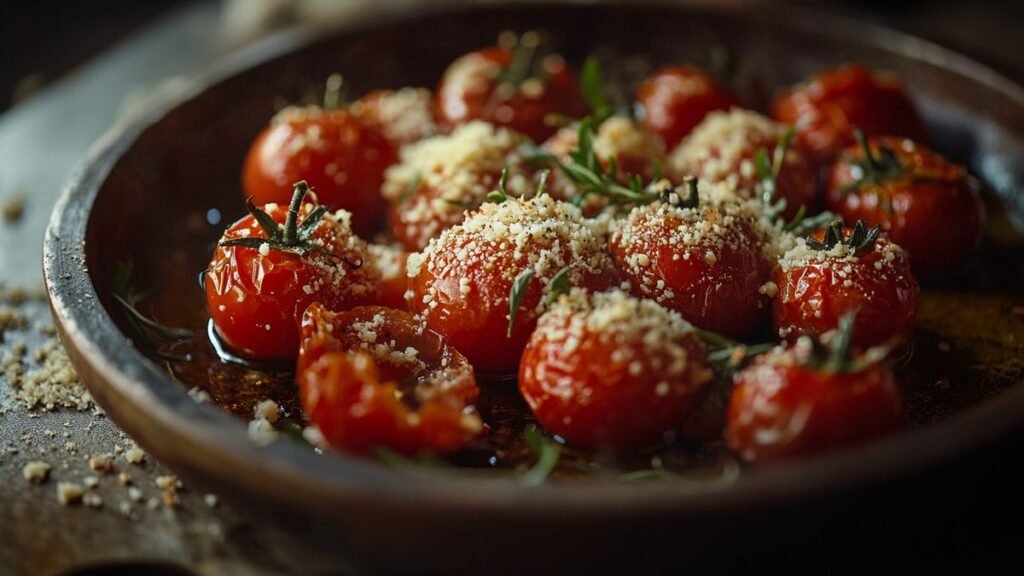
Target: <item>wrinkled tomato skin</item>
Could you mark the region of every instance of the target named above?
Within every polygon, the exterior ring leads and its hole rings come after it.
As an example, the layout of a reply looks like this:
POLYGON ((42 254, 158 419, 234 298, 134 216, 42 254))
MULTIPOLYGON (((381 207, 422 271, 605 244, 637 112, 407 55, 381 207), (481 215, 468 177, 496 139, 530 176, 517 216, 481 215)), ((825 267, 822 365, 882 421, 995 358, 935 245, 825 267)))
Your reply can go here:
POLYGON ((667 150, 671 150, 702 121, 708 113, 718 110, 727 110, 741 104, 733 95, 718 84, 709 74, 689 66, 674 66, 661 69, 644 81, 637 89, 636 102, 642 111, 641 118, 644 125, 663 139, 667 150))
MULTIPOLYGON (((538 330, 523 353, 518 380, 520 390, 541 426, 576 446, 621 452, 662 443, 666 433, 677 430, 699 401, 709 372, 704 360, 706 352, 700 341, 692 334, 685 335, 680 342, 687 352, 688 372, 680 380, 683 386, 663 396, 656 394, 658 384, 665 380, 664 370, 653 367, 656 358, 644 357, 642 372, 630 371, 630 362, 616 361, 624 348, 632 348, 634 358, 644 353, 638 342, 604 342, 586 330, 576 349, 567 352, 564 341, 550 341, 538 330)), ((673 361, 668 356, 656 359, 664 367, 673 361)))
POLYGON ((879 239, 870 253, 863 255, 855 262, 846 263, 828 259, 776 270, 774 280, 779 290, 773 299, 773 319, 779 335, 791 341, 802 335, 818 336, 838 327, 840 316, 857 310, 852 339, 854 346, 863 349, 878 345, 899 346, 909 342, 914 330, 919 288, 902 251, 895 252, 892 261, 888 263, 882 247, 888 244, 887 240, 879 239))
POLYGON ((412 455, 426 451, 441 455, 449 454, 464 446, 482 431, 482 424, 472 404, 479 392, 470 366, 462 355, 450 348, 439 335, 423 329, 421 324, 408 313, 379 306, 360 307, 336 315, 314 304, 307 310, 303 323, 303 341, 296 372, 300 398, 305 414, 318 428, 331 447, 356 454, 373 454, 378 448, 387 448, 401 454, 412 455), (443 390, 437 390, 412 408, 401 399, 402 395, 416 395, 408 383, 424 375, 404 366, 386 363, 360 347, 362 336, 351 329, 354 324, 375 322, 379 340, 386 342, 394 341, 393 350, 415 349, 426 365, 423 369, 444 380, 443 390))
POLYGON ((730 448, 747 461, 760 464, 789 459, 866 441, 897 431, 906 423, 898 387, 890 371, 877 364, 859 372, 830 374, 799 365, 774 365, 767 362, 756 361, 735 376, 735 386, 729 405, 725 437, 730 448))
MULTIPOLYGON (((380 273, 367 259, 366 246, 347 228, 326 214, 312 237, 324 242, 323 248, 343 258, 337 261, 320 254, 297 255, 293 253, 271 250, 264 255, 258 249, 238 246, 216 248, 203 282, 209 313, 219 337, 231 350, 246 358, 267 361, 294 359, 299 350, 299 324, 306 307, 315 302, 336 310, 368 303, 376 296, 380 273), (348 263, 366 263, 356 269, 348 263)), ((227 229, 222 240, 265 235, 251 216, 246 216, 227 229)), ((282 207, 268 212, 278 224, 285 222, 287 210, 282 207)), ((310 205, 303 205, 302 214, 308 213, 310 205)))
POLYGON ((379 192, 385 170, 398 159, 395 149, 379 129, 371 127, 345 111, 302 110, 294 112, 284 112, 259 134, 249 149, 243 168, 243 188, 246 196, 251 196, 255 204, 277 203, 287 205, 291 197, 294 183, 303 180, 307 182, 319 201, 335 209, 342 208, 352 213, 354 230, 362 237, 368 238, 381 228, 387 205, 379 192))
POLYGON ((438 85, 435 101, 435 117, 440 125, 451 127, 477 119, 510 128, 528 136, 535 142, 540 142, 553 134, 558 127, 546 123, 546 117, 555 114, 577 119, 586 113, 586 106, 579 91, 576 77, 560 57, 548 56, 545 61, 546 78, 542 80, 543 90, 539 95, 526 94, 521 88, 506 98, 498 90, 497 77, 512 63, 513 51, 492 47, 462 56, 449 66, 438 85))
POLYGON ((797 140, 814 152, 821 163, 829 163, 848 145, 854 142, 854 129, 861 129, 867 136, 882 135, 901 136, 924 142, 927 136, 925 126, 916 106, 906 93, 901 82, 894 75, 870 70, 860 65, 848 65, 824 72, 781 94, 773 104, 773 117, 780 122, 798 127, 797 140))
POLYGON ((965 169, 949 162, 939 155, 909 140, 882 136, 869 142, 876 155, 880 144, 894 151, 907 172, 904 176, 876 184, 860 183, 854 161, 863 159, 863 151, 857 146, 847 148, 830 171, 826 197, 827 208, 843 216, 846 221, 862 219, 869 225, 880 225, 891 239, 909 252, 911 264, 916 272, 929 272, 945 270, 963 263, 976 251, 983 238, 985 211, 978 190, 969 179, 965 169))

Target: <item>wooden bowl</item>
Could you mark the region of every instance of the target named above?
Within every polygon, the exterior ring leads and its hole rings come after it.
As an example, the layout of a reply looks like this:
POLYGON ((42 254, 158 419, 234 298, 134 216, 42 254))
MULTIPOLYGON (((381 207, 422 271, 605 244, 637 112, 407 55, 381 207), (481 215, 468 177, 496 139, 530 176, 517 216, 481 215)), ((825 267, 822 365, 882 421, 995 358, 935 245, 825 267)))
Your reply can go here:
POLYGON ((151 454, 190 481, 200 483, 260 515, 289 525, 331 553, 344 554, 360 566, 400 573, 524 572, 637 571, 679 567, 697 571, 745 565, 842 531, 843 523, 867 521, 873 507, 864 503, 883 486, 891 499, 913 498, 916 488, 905 480, 924 477, 1019 427, 1024 419, 1024 391, 1019 385, 944 421, 868 446, 754 472, 727 486, 693 486, 688 484, 592 482, 525 487, 506 480, 415 478, 363 459, 319 455, 291 440, 258 447, 249 440, 244 422, 209 404, 196 403, 165 369, 136 348, 110 295, 116 262, 132 260, 139 283, 173 294, 157 303, 159 317, 202 329, 204 317, 176 310, 202 310, 202 296, 194 281, 223 225, 207 221, 240 213, 239 171, 246 148, 281 100, 294 101, 333 71, 343 71, 349 95, 380 87, 432 86, 445 66, 459 54, 491 43, 500 30, 544 28, 570 60, 578 61, 595 48, 652 56, 655 61, 702 60, 714 44, 726 44, 745 57, 770 88, 793 82, 825 66, 853 60, 902 73, 926 113, 938 149, 969 162, 1004 202, 1009 215, 1024 218, 1024 90, 979 63, 912 37, 835 18, 789 10, 712 9, 665 5, 537 5, 454 9, 447 6, 408 14, 379 14, 330 32, 292 31, 270 38, 116 127, 93 148, 55 208, 45 240, 44 269, 53 312, 72 361, 97 403, 151 454))

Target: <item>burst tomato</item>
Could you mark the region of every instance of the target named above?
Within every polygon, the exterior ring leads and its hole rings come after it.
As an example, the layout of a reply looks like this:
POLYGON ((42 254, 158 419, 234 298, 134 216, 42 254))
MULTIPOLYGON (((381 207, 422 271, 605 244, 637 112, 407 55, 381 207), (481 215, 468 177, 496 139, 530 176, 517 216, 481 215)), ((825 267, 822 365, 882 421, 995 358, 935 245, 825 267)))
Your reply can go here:
POLYGON ((527 33, 514 45, 488 48, 464 55, 451 64, 443 76, 438 87, 435 103, 435 118, 443 125, 454 126, 476 119, 511 128, 528 136, 536 142, 542 141, 555 131, 555 127, 547 122, 546 118, 554 114, 580 118, 586 110, 575 76, 561 57, 553 54, 542 55, 539 39, 535 33, 527 33))
POLYGON ((739 105, 738 100, 728 91, 719 85, 709 74, 689 66, 673 66, 661 69, 643 82, 637 90, 636 101, 642 112, 639 117, 647 128, 661 137, 667 149, 671 150, 699 124, 711 111, 726 110, 739 105))
POLYGON ((612 236, 610 245, 613 256, 629 281, 634 295, 652 299, 677 312, 696 326, 735 338, 742 337, 755 328, 765 316, 768 300, 762 287, 770 280, 771 266, 764 252, 764 242, 754 214, 744 204, 698 202, 695 180, 690 179, 690 191, 680 191, 668 195, 668 200, 633 209, 612 236))
POLYGON ((730 447, 746 461, 763 463, 826 450, 869 440, 899 429, 905 421, 900 394, 892 372, 871 355, 856 359, 849 358, 842 349, 844 337, 840 330, 829 351, 813 350, 809 339, 803 339, 794 346, 767 353, 736 374, 727 416, 726 439, 730 447))
POLYGON ((378 230, 383 220, 386 204, 379 192, 385 169, 396 160, 395 149, 379 129, 371 127, 346 111, 325 111, 314 107, 286 109, 278 114, 271 123, 254 141, 247 155, 243 170, 243 186, 245 194, 252 197, 256 204, 288 203, 294 181, 306 180, 321 202, 334 208, 342 208, 352 213, 354 231, 366 238, 378 230))
POLYGON ((907 342, 913 334, 918 288, 902 248, 879 235, 879 228, 868 230, 861 221, 853 228, 843 228, 837 221, 808 241, 800 240, 797 247, 783 255, 775 272, 777 291, 773 303, 774 324, 780 336, 792 340, 803 334, 818 336, 837 327, 842 316, 853 311, 858 311, 853 339, 854 345, 860 348, 878 345, 898 346, 907 342))
POLYGON ((540 423, 572 444, 591 448, 619 450, 644 447, 661 442, 665 434, 676 430, 693 408, 712 375, 706 363, 704 346, 681 316, 649 300, 640 300, 617 291, 591 295, 578 289, 563 297, 541 318, 523 354, 519 372, 519 388, 540 423))
POLYGON ((826 197, 827 207, 850 221, 862 219, 869 225, 880 225, 891 239, 909 252, 913 269, 920 271, 932 271, 951 267, 961 263, 973 253, 982 239, 984 216, 983 204, 965 169, 948 161, 938 154, 910 140, 880 136, 846 149, 831 170, 826 197))
POLYGON ((543 195, 530 200, 510 199, 500 204, 486 203, 463 223, 447 230, 421 253, 410 256, 409 267, 411 296, 410 309, 424 318, 427 326, 445 336, 452 345, 467 356, 476 369, 487 372, 515 372, 521 354, 560 272, 566 285, 602 290, 618 283, 613 263, 604 251, 603 240, 583 223, 578 209, 543 195), (514 321, 509 319, 513 309, 515 313, 514 321))
POLYGON ((773 108, 773 115, 779 122, 800 127, 796 138, 813 151, 820 162, 830 162, 845 147, 854 141, 854 129, 859 129, 870 135, 888 135, 903 136, 919 141, 925 141, 926 129, 917 108, 905 91, 902 82, 894 74, 870 70, 860 65, 848 65, 824 72, 785 92, 776 99, 773 108))
POLYGON ((338 310, 371 302, 377 293, 380 276, 376 266, 369 261, 366 244, 351 232, 348 212, 326 213, 325 208, 302 202, 307 190, 305 183, 299 183, 290 209, 272 203, 258 209, 249 204, 250 213, 227 229, 215 251, 204 279, 208 308, 217 333, 227 346, 242 356, 258 360, 274 360, 294 358, 299 349, 299 325, 304 309, 313 302, 338 310))
POLYGON ((442 337, 429 330, 407 312, 372 305, 334 314, 314 303, 306 312, 302 326, 302 344, 297 366, 297 378, 303 410, 333 448, 366 455, 381 446, 408 455, 424 451, 446 454, 461 448, 483 430, 483 424, 473 404, 478 392, 472 368, 463 356, 447 345, 442 337))

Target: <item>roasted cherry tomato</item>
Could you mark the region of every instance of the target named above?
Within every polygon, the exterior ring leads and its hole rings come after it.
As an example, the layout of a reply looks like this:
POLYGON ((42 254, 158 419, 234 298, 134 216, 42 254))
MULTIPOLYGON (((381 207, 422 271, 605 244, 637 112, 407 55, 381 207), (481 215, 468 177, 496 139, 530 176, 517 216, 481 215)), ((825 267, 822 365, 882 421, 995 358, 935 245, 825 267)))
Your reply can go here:
POLYGON ((443 125, 454 126, 476 119, 511 128, 539 142, 553 134, 556 128, 545 120, 552 114, 578 118, 586 113, 586 107, 579 90, 575 76, 560 56, 552 54, 542 55, 539 36, 529 31, 517 41, 467 54, 452 63, 443 76, 438 87, 435 103, 435 118, 443 125))
POLYGON ((424 318, 427 326, 445 336, 451 344, 467 356, 477 371, 507 373, 516 371, 521 353, 552 290, 574 286, 603 291, 619 282, 611 258, 604 252, 604 240, 584 224, 578 209, 544 194, 530 200, 510 199, 500 204, 488 203, 469 215, 464 223, 447 230, 421 253, 410 256, 408 265, 411 291, 410 309, 424 318))
POLYGON ((573 444, 590 448, 619 450, 649 446, 661 442, 665 434, 677 430, 695 405, 712 374, 705 360, 705 348, 690 325, 679 315, 649 300, 637 299, 618 291, 589 295, 584 290, 576 289, 570 295, 564 296, 541 318, 523 354, 519 372, 519 388, 538 420, 546 429, 573 444))
POLYGON ((746 461, 760 463, 780 460, 866 441, 900 429, 905 423, 901 397, 892 372, 879 362, 878 354, 872 351, 860 358, 850 358, 848 351, 850 336, 848 325, 833 338, 829 349, 813 346, 810 338, 802 338, 794 347, 780 348, 759 357, 750 365, 737 373, 728 412, 726 438, 728 445, 746 461))
POLYGON ((228 228, 216 249, 204 278, 208 309, 218 335, 229 348, 248 359, 275 360, 295 358, 299 348, 299 323, 307 306, 316 301, 331 309, 339 310, 371 302, 377 296, 380 274, 373 262, 369 261, 366 244, 351 232, 348 212, 328 213, 325 207, 303 202, 307 189, 305 182, 297 184, 290 207, 268 204, 259 209, 248 203, 250 214, 228 228))
POLYGON ((429 330, 408 313, 384 307, 361 307, 333 314, 315 303, 306 312, 302 326, 302 344, 297 366, 297 379, 303 410, 333 448, 366 455, 381 447, 408 455, 424 451, 445 454, 458 450, 482 432, 483 424, 473 404, 478 392, 472 368, 463 356, 447 345, 442 337, 429 330))
POLYGON ((672 66, 659 70, 641 84, 637 90, 636 101, 642 112, 639 117, 647 128, 661 137, 667 149, 671 150, 685 137, 712 111, 729 109, 740 105, 737 99, 728 91, 722 87, 706 72, 687 66, 672 66))
POLYGON ((375 303, 384 306, 403 310, 407 309, 406 294, 408 287, 408 280, 406 272, 406 263, 410 253, 389 245, 371 244, 369 250, 371 258, 376 264, 381 274, 380 289, 375 303))
POLYGON ((860 65, 848 65, 822 73, 787 91, 777 98, 773 107, 773 116, 780 122, 798 127, 797 139, 813 151, 820 162, 829 162, 837 156, 841 150, 854 141, 854 130, 859 129, 870 135, 886 135, 903 136, 919 141, 926 141, 926 129, 916 106, 908 96, 899 78, 894 74, 870 70, 860 65))
POLYGON ((522 136, 503 128, 496 128, 488 123, 476 121, 458 127, 451 134, 432 137, 403 148, 401 162, 388 171, 382 193, 391 203, 390 213, 391 229, 396 239, 409 251, 420 251, 445 229, 461 222, 466 212, 482 204, 489 193, 499 186, 503 169, 507 166, 515 173, 507 181, 508 192, 518 195, 525 191, 526 181, 516 167, 519 163, 517 152, 522 142, 522 136))
POLYGON ((916 313, 918 286, 911 272, 905 253, 899 246, 880 236, 878 227, 869 230, 861 221, 853 228, 843 228, 837 220, 825 230, 806 240, 799 240, 797 246, 783 255, 776 270, 774 282, 778 288, 773 303, 774 322, 780 337, 793 340, 804 334, 818 336, 836 328, 843 314, 858 311, 852 343, 859 348, 881 345, 898 346, 907 342, 912 335, 916 313))
POLYGON ((243 190, 257 205, 276 202, 286 204, 291 196, 293 183, 304 179, 316 194, 320 202, 336 209, 342 208, 352 213, 353 229, 361 236, 368 237, 381 227, 387 204, 379 194, 385 169, 397 160, 395 149, 379 129, 370 126, 344 110, 325 111, 315 107, 300 108, 292 107, 281 111, 251 145, 243 169, 243 190))
POLYGON ((432 99, 429 90, 406 87, 398 90, 376 90, 365 95, 351 105, 350 110, 352 114, 358 117, 367 124, 378 128, 392 143, 397 150, 402 146, 436 134, 438 129, 432 114, 432 99))
POLYGON ((784 215, 792 218, 802 207, 813 211, 817 204, 817 168, 808 150, 792 140, 792 135, 786 127, 754 112, 738 109, 727 112, 713 112, 672 152, 669 162, 672 173, 679 177, 690 175, 698 177, 702 182, 715 183, 722 182, 734 188, 742 198, 763 198, 773 204, 780 200, 786 201, 784 215), (763 150, 764 155, 760 167, 758 159, 763 150))
POLYGON ((766 316, 768 298, 763 287, 770 280, 771 264, 765 255, 764 240, 755 214, 748 206, 737 203, 699 201, 696 179, 690 178, 686 188, 665 188, 662 201, 633 209, 626 220, 617 227, 611 238, 610 247, 616 262, 625 274, 635 295, 652 299, 678 312, 688 321, 701 328, 737 338, 752 331, 766 316))
POLYGON ((916 271, 930 271, 948 268, 961 263, 973 253, 983 237, 984 209, 979 194, 963 167, 950 162, 938 154, 910 140, 890 137, 872 138, 869 143, 861 135, 859 144, 845 150, 831 171, 826 196, 827 207, 850 221, 862 219, 869 225, 881 226, 891 239, 909 252, 912 266, 916 271))

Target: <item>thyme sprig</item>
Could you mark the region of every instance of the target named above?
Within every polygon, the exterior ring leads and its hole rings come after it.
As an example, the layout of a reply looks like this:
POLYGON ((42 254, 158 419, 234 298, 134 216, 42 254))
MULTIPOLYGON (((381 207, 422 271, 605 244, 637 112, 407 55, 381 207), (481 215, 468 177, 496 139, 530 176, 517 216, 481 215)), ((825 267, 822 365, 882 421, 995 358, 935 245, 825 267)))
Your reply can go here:
POLYGON ((727 376, 740 369, 756 356, 770 350, 776 346, 774 343, 764 343, 749 345, 728 338, 712 331, 696 328, 696 334, 708 349, 707 360, 719 374, 727 376))
POLYGON ((877 145, 877 154, 872 148, 865 134, 858 128, 854 132, 855 138, 861 150, 863 157, 850 160, 852 165, 857 168, 860 174, 856 181, 848 188, 853 189, 863 186, 875 185, 904 176, 908 169, 903 166, 895 152, 890 148, 882 144, 877 145))
POLYGON ((775 204, 778 185, 778 179, 787 153, 795 134, 795 127, 791 126, 784 131, 773 150, 770 161, 767 149, 762 147, 756 151, 754 161, 756 170, 760 179, 761 199, 767 207, 775 204))
POLYGON ((312 236, 322 218, 328 211, 325 205, 316 205, 300 223, 298 222, 299 212, 309 189, 306 181, 299 181, 294 186, 294 190, 284 225, 280 225, 267 213, 253 204, 251 196, 246 199, 246 209, 251 214, 265 234, 265 237, 256 237, 234 238, 220 242, 220 247, 244 247, 259 250, 265 244, 272 250, 295 254, 299 256, 314 253, 345 262, 350 267, 354 269, 361 267, 362 262, 353 263, 344 258, 325 249, 312 241, 312 236))
POLYGON ((111 294, 115 301, 120 305, 128 320, 142 337, 156 349, 157 354, 167 360, 176 361, 191 361, 191 354, 181 354, 167 349, 188 341, 194 337, 194 332, 185 328, 166 326, 138 310, 138 306, 148 296, 136 290, 133 280, 133 262, 129 260, 116 263, 111 286, 111 294))
POLYGON ((868 229, 863 220, 858 220, 849 235, 844 237, 842 220, 835 220, 826 227, 822 241, 809 237, 805 238, 806 245, 815 250, 830 250, 841 244, 846 244, 858 257, 872 250, 875 242, 880 236, 880 227, 876 226, 868 229))

